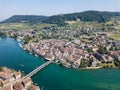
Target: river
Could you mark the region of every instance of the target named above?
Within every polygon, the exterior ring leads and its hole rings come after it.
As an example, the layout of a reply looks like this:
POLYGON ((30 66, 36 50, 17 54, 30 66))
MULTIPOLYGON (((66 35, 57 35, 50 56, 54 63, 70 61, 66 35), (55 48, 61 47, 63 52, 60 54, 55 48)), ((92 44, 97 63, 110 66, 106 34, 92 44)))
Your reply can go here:
MULTIPOLYGON (((114 69, 107 69, 89 70, 78 70, 70 69, 53 64, 50 64, 50 65, 46 67, 40 71, 35 75, 32 78, 33 81, 39 85, 39 86, 44 87, 44 90, 120 90, 120 70, 114 69)), ((40 65, 44 63, 45 63, 44 59, 35 57, 27 53, 27 52, 20 48, 16 40, 15 40, 11 38, 0 38, 0 66, 6 66, 9 68, 11 68, 17 70, 24 71, 25 75, 40 65)))

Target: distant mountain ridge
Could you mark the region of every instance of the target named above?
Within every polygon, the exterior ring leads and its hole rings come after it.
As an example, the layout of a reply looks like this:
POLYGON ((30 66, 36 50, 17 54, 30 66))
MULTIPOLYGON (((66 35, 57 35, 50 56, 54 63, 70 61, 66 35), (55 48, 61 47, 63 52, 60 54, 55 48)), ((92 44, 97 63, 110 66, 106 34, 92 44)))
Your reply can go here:
POLYGON ((83 11, 85 12, 76 13, 64 14, 60 15, 48 16, 50 17, 44 16, 28 15, 17 15, 13 16, 8 19, 7 19, 1 23, 14 23, 19 22, 34 23, 40 23, 38 22, 53 24, 64 25, 66 24, 65 21, 71 21, 79 19, 79 20, 87 22, 85 21, 97 21, 101 23, 101 22, 105 22, 109 20, 111 18, 118 16, 120 16, 120 12, 115 12, 99 11, 83 11))
POLYGON ((15 15, 1 22, 2 23, 23 23, 21 22, 28 23, 37 23, 41 22, 49 17, 45 16, 42 16, 34 15, 15 15))

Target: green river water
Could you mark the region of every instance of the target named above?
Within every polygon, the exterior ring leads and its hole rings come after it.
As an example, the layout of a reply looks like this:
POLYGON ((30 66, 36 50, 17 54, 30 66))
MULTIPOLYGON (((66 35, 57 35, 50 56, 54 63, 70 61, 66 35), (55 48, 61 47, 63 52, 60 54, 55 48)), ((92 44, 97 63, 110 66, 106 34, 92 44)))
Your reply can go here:
MULTIPOLYGON (((120 90, 120 70, 114 69, 107 69, 89 70, 78 70, 70 69, 53 64, 50 64, 50 65, 46 67, 40 71, 35 75, 31 79, 41 87, 44 87, 44 90, 120 90)), ((0 38, 0 66, 7 66, 8 68, 12 68, 12 69, 24 71, 25 75, 26 74, 30 72, 37 67, 42 64, 45 63, 44 59, 40 58, 37 58, 29 54, 25 51, 19 47, 18 43, 13 39, 9 38, 0 38)))

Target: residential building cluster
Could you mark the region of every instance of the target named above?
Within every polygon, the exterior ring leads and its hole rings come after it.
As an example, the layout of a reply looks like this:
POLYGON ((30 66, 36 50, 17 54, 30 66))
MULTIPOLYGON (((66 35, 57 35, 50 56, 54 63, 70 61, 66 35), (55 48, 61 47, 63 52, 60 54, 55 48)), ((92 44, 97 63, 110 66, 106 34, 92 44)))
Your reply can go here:
POLYGON ((56 28, 51 30, 50 28, 46 29, 36 30, 28 30, 20 31, 22 30, 16 31, 12 30, 8 31, 9 30, 3 31, 1 32, 10 36, 15 37, 23 42, 22 48, 23 48, 31 53, 35 54, 37 56, 41 56, 45 58, 47 60, 53 60, 57 63, 59 63, 67 67, 79 68, 84 67, 101 67, 102 62, 106 62, 108 65, 108 62, 115 64, 114 63, 117 57, 118 60, 117 61, 119 64, 120 58, 119 52, 120 50, 120 42, 118 39, 117 41, 110 38, 107 36, 113 33, 115 33, 118 31, 115 29, 110 29, 110 30, 102 28, 103 27, 96 28, 98 27, 94 28, 84 27, 80 29, 73 30, 70 28, 68 28, 65 30, 64 31, 65 27, 62 31, 62 28, 56 27, 56 28))
POLYGON ((23 76, 21 72, 17 72, 13 70, 9 69, 5 67, 0 67, 0 90, 40 90, 38 86, 33 85, 33 83, 31 79, 32 78, 27 78, 22 81, 21 82, 22 76, 23 76))

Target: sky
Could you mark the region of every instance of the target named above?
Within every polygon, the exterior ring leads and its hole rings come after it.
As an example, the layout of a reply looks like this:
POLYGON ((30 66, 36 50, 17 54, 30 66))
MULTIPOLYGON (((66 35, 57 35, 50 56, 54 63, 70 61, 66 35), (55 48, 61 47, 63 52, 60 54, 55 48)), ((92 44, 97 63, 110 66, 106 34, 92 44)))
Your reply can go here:
POLYGON ((44 15, 48 16, 52 15, 61 14, 69 13, 80 12, 90 10, 107 11, 115 11, 120 12, 120 0, 0 0, 0 20, 3 20, 8 18, 12 16, 13 15, 44 15))

